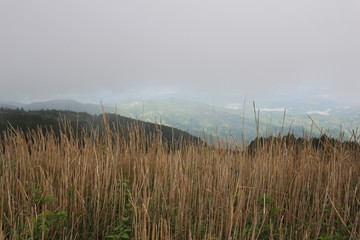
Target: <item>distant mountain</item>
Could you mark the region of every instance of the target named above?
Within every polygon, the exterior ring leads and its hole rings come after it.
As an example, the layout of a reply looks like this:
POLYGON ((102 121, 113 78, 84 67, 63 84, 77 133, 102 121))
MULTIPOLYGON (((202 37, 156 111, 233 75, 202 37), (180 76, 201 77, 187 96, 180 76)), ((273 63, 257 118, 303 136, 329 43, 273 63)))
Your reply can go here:
MULTIPOLYGON (((257 115, 259 126, 256 127, 254 110, 252 101, 248 101, 244 108, 243 103, 229 103, 222 106, 195 101, 174 98, 140 99, 124 100, 116 104, 103 106, 105 112, 112 113, 117 113, 124 116, 148 122, 156 122, 168 126, 184 130, 196 136, 200 136, 211 133, 223 137, 229 137, 241 141, 243 137, 248 141, 254 139, 257 135, 257 130, 259 136, 275 135, 279 133, 286 134, 290 132, 302 137, 304 133, 318 136, 323 132, 335 137, 339 136, 340 131, 345 131, 345 137, 349 137, 353 129, 360 127, 360 107, 342 105, 324 97, 309 97, 305 99, 293 99, 281 98, 265 101, 263 100, 256 103, 255 110, 257 115), (285 122, 284 119, 284 112, 286 108, 285 122)), ((98 114, 102 113, 102 107, 98 104, 81 103, 73 100, 50 100, 52 101, 37 102, 21 106, 26 110, 39 110, 43 109, 66 110, 78 112, 86 112, 92 114, 98 114)), ((8 106, 8 108, 16 108, 13 106, 8 106)))
POLYGON ((77 112, 86 112, 92 114, 96 114, 101 113, 101 108, 100 104, 96 104, 82 103, 72 100, 68 99, 69 100, 52 100, 40 102, 36 102, 28 104, 23 107, 26 110, 67 110, 77 112))
POLYGON ((260 136, 275 135, 279 133, 286 134, 289 132, 299 136, 307 135, 316 136, 326 133, 335 137, 339 136, 341 130, 345 131, 345 137, 349 137, 352 130, 360 126, 360 108, 356 107, 343 106, 323 98, 310 98, 303 101, 293 101, 282 100, 256 103, 255 110, 259 124, 258 128, 256 127, 254 110, 252 101, 248 101, 244 109, 243 103, 236 103, 219 106, 186 100, 174 99, 158 99, 134 100, 117 104, 119 113, 125 116, 129 116, 148 121, 157 121, 167 125, 177 127, 196 135, 201 135, 203 132, 217 134, 222 137, 227 136, 241 141, 244 135, 246 141, 254 139, 257 135, 257 129, 260 136), (284 118, 285 108, 286 109, 285 120, 284 118))
POLYGON ((10 104, 0 103, 0 108, 4 108, 13 109, 20 108, 18 106, 10 104))
MULTIPOLYGON (((256 137, 255 123, 251 109, 248 109, 244 119, 241 109, 237 111, 223 107, 189 100, 169 98, 170 99, 159 99, 137 100, 130 101, 117 104, 118 112, 122 115, 131 117, 147 121, 156 121, 163 124, 185 130, 197 136, 207 135, 212 134, 221 137, 227 136, 241 141, 243 135, 248 141, 256 137)), ((261 122, 261 125, 266 125, 266 123, 261 122)))
POLYGON ((26 105, 26 104, 21 103, 12 101, 1 101, 0 103, 0 107, 5 108, 13 109, 20 108, 26 105))

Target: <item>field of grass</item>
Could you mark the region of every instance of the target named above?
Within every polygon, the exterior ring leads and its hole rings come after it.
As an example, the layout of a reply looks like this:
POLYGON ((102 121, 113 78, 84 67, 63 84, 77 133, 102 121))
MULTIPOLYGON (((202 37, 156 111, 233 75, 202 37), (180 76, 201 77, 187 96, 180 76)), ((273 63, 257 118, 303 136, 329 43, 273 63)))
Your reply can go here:
POLYGON ((50 131, 46 133, 34 131, 28 133, 12 130, 6 132, 0 146, 0 239, 285 239, 360 239, 360 156, 358 150, 340 145, 314 149, 310 143, 299 147, 291 143, 283 144, 274 139, 250 153, 241 146, 219 142, 211 146, 204 144, 188 144, 169 150, 160 136, 147 137, 139 127, 132 126, 130 137, 123 138, 121 133, 108 131, 101 136, 95 129, 79 138, 68 129, 58 137, 50 131))

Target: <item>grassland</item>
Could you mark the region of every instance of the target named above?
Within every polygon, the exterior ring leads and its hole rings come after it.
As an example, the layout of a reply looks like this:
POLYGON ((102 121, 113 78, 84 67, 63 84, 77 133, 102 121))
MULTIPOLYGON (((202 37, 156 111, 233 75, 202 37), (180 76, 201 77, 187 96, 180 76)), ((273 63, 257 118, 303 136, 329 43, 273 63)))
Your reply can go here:
POLYGON ((159 133, 147 138, 140 127, 132 126, 126 138, 119 132, 107 130, 103 135, 94 129, 80 137, 72 133, 70 124, 64 124, 64 133, 59 136, 51 131, 46 132, 38 131, 24 132, 10 129, 5 134, 0 146, 0 239, 324 239, 360 239, 360 158, 358 150, 338 144, 315 148, 309 143, 299 147, 294 143, 283 143, 275 139, 250 152, 245 150, 245 146, 220 141, 213 145, 188 143, 176 148, 168 148, 159 133))

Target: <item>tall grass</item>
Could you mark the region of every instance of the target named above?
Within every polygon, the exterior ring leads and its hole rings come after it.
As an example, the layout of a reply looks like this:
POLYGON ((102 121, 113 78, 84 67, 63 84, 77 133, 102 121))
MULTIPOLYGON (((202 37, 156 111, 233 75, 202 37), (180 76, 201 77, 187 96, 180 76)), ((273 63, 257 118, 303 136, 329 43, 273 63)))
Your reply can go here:
POLYGON ((130 133, 126 138, 121 131, 107 131, 101 135, 95 128, 81 135, 74 135, 65 123, 63 133, 59 137, 51 131, 44 133, 37 131, 25 133, 9 129, 4 135, 3 150, 0 154, 0 238, 11 239, 360 239, 360 160, 356 151, 340 145, 315 150, 310 143, 299 148, 292 144, 285 144, 275 139, 258 148, 250 154, 239 147, 228 147, 221 142, 215 147, 199 143, 198 145, 188 144, 170 150, 157 135, 147 136, 139 126, 128 126, 130 133))

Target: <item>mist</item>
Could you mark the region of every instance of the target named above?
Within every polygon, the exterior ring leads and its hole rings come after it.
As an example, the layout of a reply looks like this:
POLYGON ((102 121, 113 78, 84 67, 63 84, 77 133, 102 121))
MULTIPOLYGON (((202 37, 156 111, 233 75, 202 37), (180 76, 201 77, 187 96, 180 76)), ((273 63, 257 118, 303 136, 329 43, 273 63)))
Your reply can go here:
POLYGON ((172 92, 184 95, 197 93, 219 98, 226 97, 272 97, 278 94, 300 94, 304 91, 317 93, 352 102, 359 102, 358 91, 360 87, 360 27, 360 1, 338 1, 330 0, 308 1, 287 1, 283 0, 265 1, 164 1, 88 1, 33 1, 3 0, 0 4, 0 95, 2 100, 27 100, 57 98, 92 99, 114 99, 133 94, 172 92))

